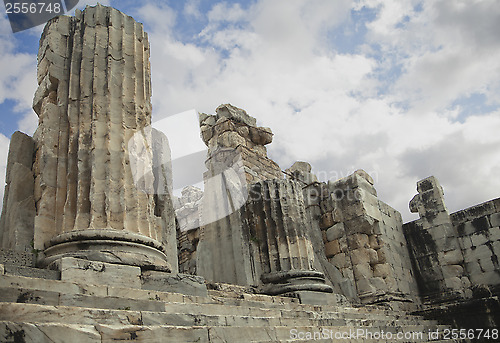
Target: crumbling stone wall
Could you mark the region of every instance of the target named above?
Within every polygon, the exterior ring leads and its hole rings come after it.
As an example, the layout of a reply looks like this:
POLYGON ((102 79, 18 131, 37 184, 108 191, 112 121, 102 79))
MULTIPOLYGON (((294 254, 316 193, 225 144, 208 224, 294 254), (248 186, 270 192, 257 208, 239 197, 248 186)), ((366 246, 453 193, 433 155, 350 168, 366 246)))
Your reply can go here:
POLYGON ((419 287, 424 300, 428 302, 437 302, 456 299, 470 299, 483 292, 484 287, 488 287, 489 292, 498 293, 500 286, 500 268, 498 258, 500 254, 500 199, 496 199, 449 215, 444 202, 444 193, 437 180, 433 176, 418 182, 417 187, 418 193, 410 203, 410 209, 420 214, 420 219, 403 225, 408 240, 419 287))
POLYGON ((472 328, 497 327, 500 323, 500 269, 499 265, 500 247, 500 198, 463 210, 449 214, 444 203, 444 193, 436 178, 431 176, 417 183, 418 194, 410 201, 410 209, 419 213, 421 219, 405 224, 403 227, 408 243, 419 291, 425 306, 423 314, 430 318, 439 319, 457 327, 472 328))
POLYGON ((298 161, 285 171, 287 178, 295 180, 301 183, 307 216, 309 225, 308 232, 310 238, 312 242, 315 255, 315 267, 324 272, 327 280, 337 293, 343 295, 347 298, 353 300, 357 299, 357 295, 354 283, 351 279, 344 277, 337 267, 330 263, 325 253, 324 236, 324 230, 333 225, 332 214, 336 209, 338 215, 338 208, 336 207, 326 183, 318 181, 317 177, 311 171, 311 166, 308 162, 298 161))
POLYGON ((341 271, 344 278, 354 280, 357 296, 362 303, 372 303, 384 301, 398 302, 399 306, 412 307, 411 303, 418 301, 410 259, 402 229, 402 221, 400 213, 378 199, 373 180, 366 172, 359 170, 353 174, 337 181, 328 183, 328 188, 331 196, 323 201, 320 207, 322 211, 320 221, 320 226, 323 231, 325 253, 330 262, 341 271))
POLYGON ((246 178, 247 183, 250 184, 263 180, 274 179, 283 177, 280 167, 273 161, 267 157, 267 148, 264 146, 272 142, 273 135, 271 129, 264 127, 256 127, 256 119, 250 116, 243 110, 229 104, 225 104, 218 107, 215 115, 200 114, 200 121, 201 135, 204 142, 209 147, 209 154, 207 162, 207 166, 211 172, 221 172, 216 167, 221 164, 226 166, 232 164, 233 161, 227 161, 227 157, 232 158, 235 156, 241 157, 246 178), (232 150, 231 154, 227 153, 228 149, 232 150))
POLYGON ((401 306, 405 308, 415 308, 411 303, 418 303, 417 288, 414 284, 413 273, 404 235, 402 229, 402 221, 400 213, 378 199, 373 180, 365 171, 359 170, 347 177, 327 184, 318 181, 315 175, 311 173, 311 166, 304 162, 297 162, 286 171, 287 176, 302 181, 305 202, 311 221, 310 235, 315 245, 315 249, 320 248, 323 252, 316 255, 323 256, 334 269, 322 264, 323 272, 340 289, 340 293, 353 300, 365 303, 385 302, 390 301, 393 306, 401 306), (314 241, 315 231, 319 232, 320 238, 314 241))
POLYGON ((450 215, 453 225, 457 230, 459 243, 463 253, 465 265, 465 271, 473 285, 471 290, 473 296, 475 289, 474 285, 486 285, 492 293, 500 294, 500 267, 499 263, 500 251, 500 198, 460 211, 456 212, 450 215))

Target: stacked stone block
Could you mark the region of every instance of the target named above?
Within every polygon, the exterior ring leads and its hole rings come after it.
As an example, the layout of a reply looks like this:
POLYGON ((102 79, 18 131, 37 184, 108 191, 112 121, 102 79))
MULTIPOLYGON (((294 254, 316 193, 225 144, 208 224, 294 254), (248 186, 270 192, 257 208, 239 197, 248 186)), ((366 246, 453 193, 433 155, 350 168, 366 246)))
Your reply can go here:
POLYGON ((386 204, 378 200, 376 191, 373 185, 373 180, 365 171, 359 170, 353 174, 343 179, 328 184, 331 198, 323 202, 320 226, 324 232, 325 253, 330 262, 341 271, 344 278, 354 280, 357 294, 360 300, 365 303, 388 301, 415 302, 412 270, 404 236, 402 230, 402 219, 399 213, 386 204))
POLYGON ((273 161, 267 157, 267 148, 264 146, 272 142, 273 135, 271 129, 264 127, 256 127, 256 119, 250 116, 243 110, 229 104, 225 104, 218 107, 215 115, 200 114, 200 121, 201 135, 203 140, 209 149, 209 154, 207 162, 207 168, 214 174, 222 171, 217 168, 221 164, 225 166, 230 165, 236 162, 234 158, 241 159, 243 166, 247 183, 249 184, 264 180, 282 178, 282 172, 278 165, 273 161))
POLYGON ((487 293, 498 292, 500 281, 500 270, 498 259, 500 252, 500 203, 498 199, 460 211, 449 215, 446 209, 443 191, 437 180, 433 176, 418 182, 417 187, 418 193, 410 203, 410 209, 419 212, 420 220, 405 224, 405 230, 411 249, 414 264, 420 289, 425 300, 432 302, 447 300, 476 298, 485 288, 487 293))
POLYGON ((496 200, 461 211, 455 213, 451 215, 452 222, 457 231, 459 244, 463 254, 465 273, 469 276, 471 287, 471 292, 467 294, 473 294, 477 287, 482 285, 496 291, 500 290, 500 268, 499 264, 500 250, 500 199, 496 200))
POLYGON ((464 257, 460 247, 457 230, 451 220, 444 202, 444 193, 436 178, 431 176, 418 182, 417 187, 418 194, 410 201, 410 211, 419 213, 420 217, 419 221, 406 226, 407 236, 411 244, 415 269, 418 274, 419 285, 425 300, 430 301, 436 298, 449 299, 465 296, 464 291, 471 283, 464 270, 464 257))
POLYGON ((326 183, 318 181, 317 177, 311 171, 311 165, 306 162, 298 161, 285 171, 287 178, 295 180, 301 184, 302 188, 305 206, 308 222, 308 234, 313 244, 313 248, 315 255, 315 268, 323 272, 328 282, 335 290, 339 294, 341 294, 350 299, 356 299, 357 297, 353 281, 342 276, 338 268, 328 261, 326 254, 327 250, 324 243, 325 230, 332 226, 334 222, 333 218, 334 214, 339 215, 326 183))

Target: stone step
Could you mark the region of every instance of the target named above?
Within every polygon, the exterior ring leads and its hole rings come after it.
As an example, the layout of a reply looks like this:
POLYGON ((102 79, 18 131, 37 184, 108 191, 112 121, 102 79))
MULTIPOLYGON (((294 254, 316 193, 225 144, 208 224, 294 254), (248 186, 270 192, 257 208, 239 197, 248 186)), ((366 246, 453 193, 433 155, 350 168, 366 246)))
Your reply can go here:
MULTIPOLYGON (((5 343, 15 343, 19 342, 32 343, 59 343, 67 342, 70 336, 72 343, 115 342, 136 340, 142 342, 203 342, 216 343, 223 342, 227 343, 250 342, 304 342, 317 341, 343 343, 351 341, 368 343, 375 342, 430 342, 425 331, 419 331, 422 327, 411 327, 398 329, 392 332, 407 333, 409 338, 398 340, 389 337, 385 330, 385 339, 376 338, 367 338, 365 331, 362 336, 351 336, 351 339, 334 336, 342 333, 346 335, 352 332, 352 328, 342 327, 324 327, 321 332, 315 326, 302 326, 293 328, 281 326, 253 327, 215 327, 207 326, 183 327, 167 325, 156 326, 136 325, 120 325, 98 324, 93 325, 27 322, 19 323, 8 321, 0 321, 0 336, 5 343), (321 339, 321 334, 328 335, 326 340, 321 339), (412 336, 412 331, 422 336, 412 336)), ((377 329, 370 330, 374 335, 382 332, 377 329)))
POLYGON ((5 264, 21 266, 28 267, 34 267, 34 257, 33 253, 22 251, 18 251, 6 249, 0 249, 0 264, 5 264))
POLYGON ((401 326, 424 325, 431 330, 437 327, 434 322, 419 319, 398 321, 389 321, 375 317, 361 320, 338 317, 339 318, 289 318, 278 315, 261 316, 233 314, 229 313, 221 314, 204 313, 197 311, 189 312, 182 308, 172 312, 154 311, 139 311, 125 308, 117 309, 88 308, 71 306, 58 306, 21 303, 7 303, 0 303, 0 320, 35 322, 56 322, 63 321, 72 324, 110 324, 159 325, 194 326, 300 326, 308 325, 327 326, 370 327, 392 328, 401 326))
POLYGON ((8 275, 22 276, 27 277, 41 279, 60 280, 60 272, 53 270, 36 268, 27 266, 22 266, 11 264, 3 264, 4 273, 8 275))
MULTIPOLYGON (((156 317, 161 318, 161 323, 172 323, 171 321, 180 319, 181 323, 175 322, 175 325, 197 325, 202 321, 204 325, 234 325, 239 322, 253 326, 274 324, 272 325, 327 325, 388 326, 419 323, 423 320, 419 317, 408 316, 397 318, 378 313, 363 314, 336 312, 322 312, 287 310, 265 309, 250 307, 209 304, 169 303, 153 300, 139 300, 115 297, 101 297, 82 295, 70 295, 47 291, 27 291, 17 288, 0 289, 0 302, 9 303, 17 303, 87 308, 117 310, 123 310, 147 312, 157 312, 156 317), (194 312, 197 316, 191 316, 194 312)), ((428 320, 428 325, 435 324, 428 320)))
POLYGON ((126 308, 134 310, 165 311, 165 303, 168 303, 170 311, 180 304, 182 313, 188 312, 193 313, 228 314, 228 310, 237 315, 250 315, 264 317, 280 316, 285 317, 313 318, 318 317, 318 313, 323 313, 322 318, 339 318, 339 313, 343 318, 362 319, 375 315, 381 320, 410 320, 414 317, 401 312, 393 312, 376 308, 342 308, 330 305, 318 306, 308 305, 291 302, 280 303, 281 298, 272 303, 266 300, 271 297, 256 295, 250 295, 243 299, 232 299, 228 302, 221 298, 202 297, 163 292, 125 288, 111 287, 103 285, 81 285, 73 283, 55 280, 36 279, 18 276, 2 275, 0 279, 0 301, 20 302, 53 305, 80 306, 84 307, 113 309, 126 308))

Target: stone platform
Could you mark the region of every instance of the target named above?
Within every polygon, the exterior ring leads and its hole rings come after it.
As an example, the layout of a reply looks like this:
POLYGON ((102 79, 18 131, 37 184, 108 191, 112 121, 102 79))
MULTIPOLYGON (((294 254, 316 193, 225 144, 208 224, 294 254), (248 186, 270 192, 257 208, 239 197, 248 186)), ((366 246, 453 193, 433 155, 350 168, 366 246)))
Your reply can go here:
MULTIPOLYGON (((93 262, 71 258, 63 259, 60 271, 51 271, 27 266, 19 266, 31 271, 30 277, 11 267, 12 255, 10 260, 3 258, 0 265, 0 342, 110 342, 129 341, 152 342, 270 342, 313 341, 309 336, 322 330, 331 334, 362 329, 371 332, 423 332, 426 339, 402 340, 406 342, 427 342, 427 331, 446 328, 432 321, 400 311, 371 306, 357 308, 341 303, 337 306, 301 304, 298 298, 252 294, 249 288, 223 284, 211 284, 208 291, 202 278, 180 274, 176 275, 166 273, 136 270, 130 266, 93 262), (58 274, 62 280, 53 280, 58 274)), ((395 340, 366 339, 362 338, 348 340, 333 338, 313 340, 321 342, 390 342, 395 340)), ((30 264, 30 258, 25 258, 26 263, 30 264)))

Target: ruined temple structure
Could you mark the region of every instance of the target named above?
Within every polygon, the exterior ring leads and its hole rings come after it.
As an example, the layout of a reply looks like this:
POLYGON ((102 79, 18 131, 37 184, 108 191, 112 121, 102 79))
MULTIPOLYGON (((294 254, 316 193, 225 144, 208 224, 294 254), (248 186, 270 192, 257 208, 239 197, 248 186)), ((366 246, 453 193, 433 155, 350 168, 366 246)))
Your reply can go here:
POLYGON ((378 199, 373 179, 361 169, 340 180, 319 182, 308 163, 298 161, 285 170, 267 156, 267 146, 274 139, 271 129, 257 125, 257 120, 243 110, 227 103, 218 107, 213 115, 200 113, 200 136, 208 148, 203 190, 191 186, 184 189, 180 198, 173 195, 168 137, 151 128, 151 94, 148 38, 141 24, 113 8, 96 5, 74 15, 53 18, 43 30, 38 56, 38 85, 33 106, 40 123, 33 137, 17 131, 11 139, 0 228, 0 342, 288 342, 292 341, 357 342, 451 342, 475 340, 498 341, 500 318, 500 198, 452 214, 447 211, 442 187, 434 176, 417 182, 417 195, 409 202, 410 210, 419 214, 420 219, 404 224, 399 212, 378 199), (450 329, 468 329, 466 337, 453 338, 450 329))

